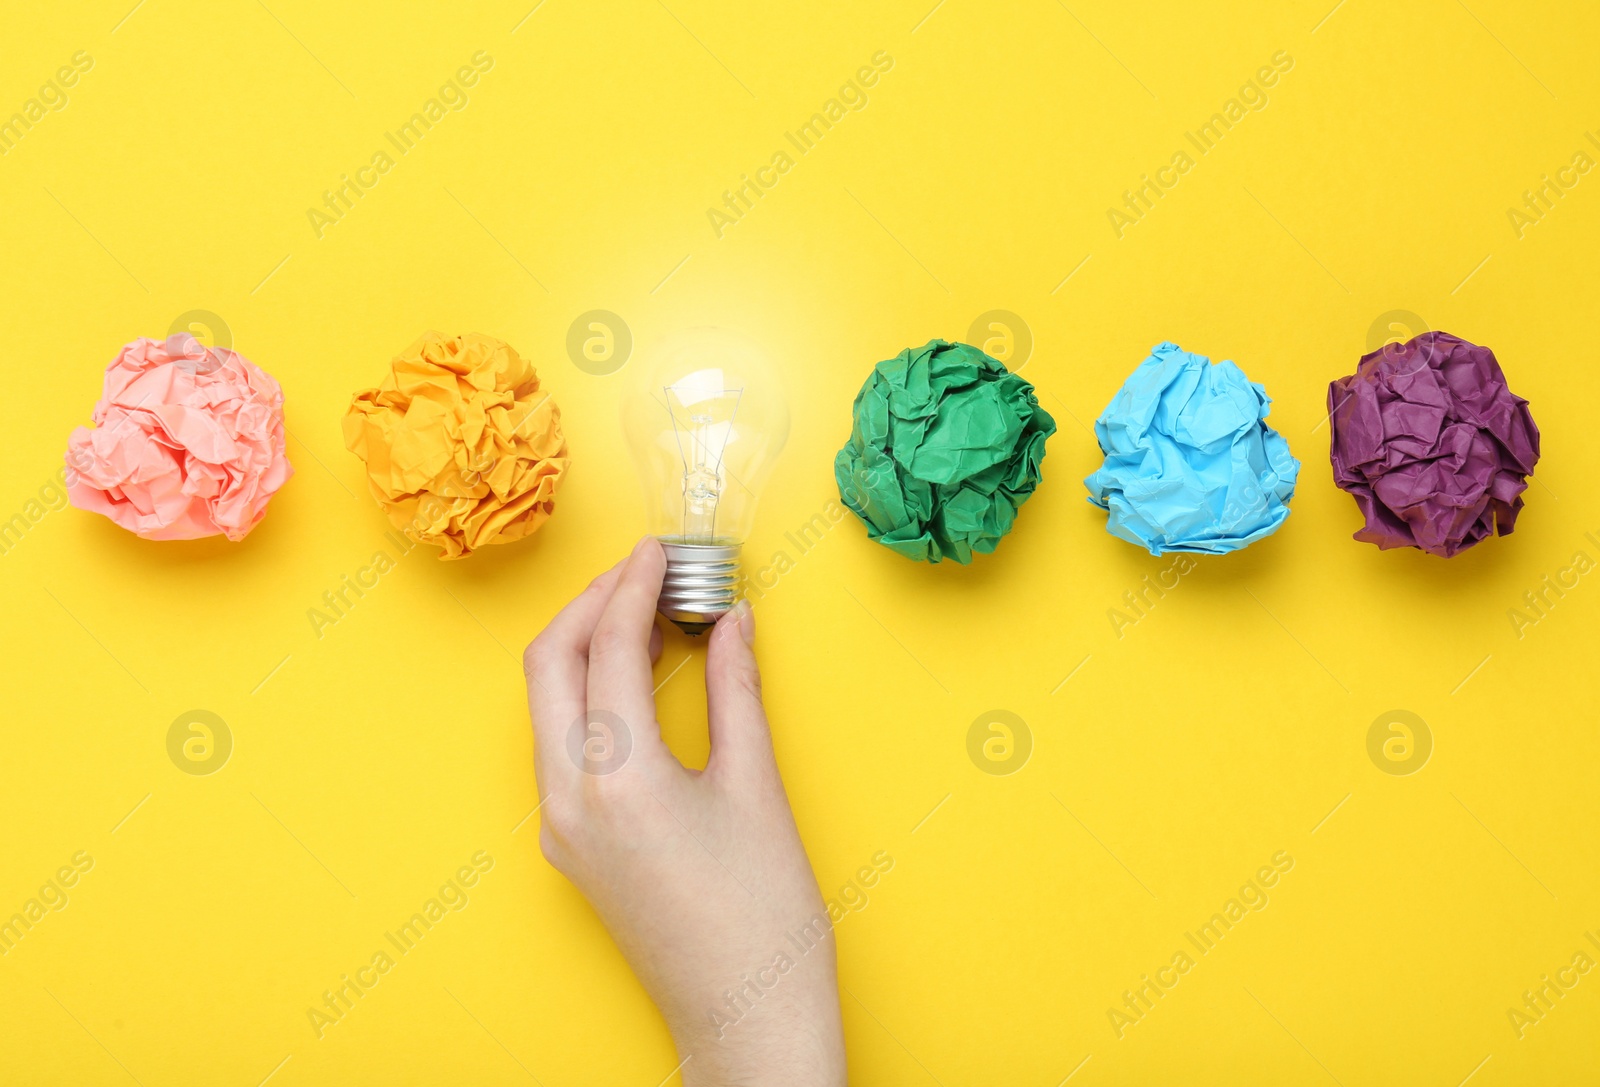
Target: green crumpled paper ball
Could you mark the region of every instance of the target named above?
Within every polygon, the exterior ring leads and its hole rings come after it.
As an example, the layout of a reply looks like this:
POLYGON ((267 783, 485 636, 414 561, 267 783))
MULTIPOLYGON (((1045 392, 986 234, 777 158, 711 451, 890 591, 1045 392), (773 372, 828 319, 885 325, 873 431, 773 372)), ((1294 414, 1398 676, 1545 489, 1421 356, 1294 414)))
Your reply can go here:
POLYGON ((909 558, 935 564, 945 558, 969 564, 974 552, 990 553, 1013 526, 1017 510, 1037 486, 1047 438, 1057 430, 1054 419, 1039 406, 1031 384, 1007 370, 1003 364, 973 346, 936 340, 878 363, 854 400, 852 434, 835 459, 835 475, 842 501, 866 524, 870 538, 909 558))

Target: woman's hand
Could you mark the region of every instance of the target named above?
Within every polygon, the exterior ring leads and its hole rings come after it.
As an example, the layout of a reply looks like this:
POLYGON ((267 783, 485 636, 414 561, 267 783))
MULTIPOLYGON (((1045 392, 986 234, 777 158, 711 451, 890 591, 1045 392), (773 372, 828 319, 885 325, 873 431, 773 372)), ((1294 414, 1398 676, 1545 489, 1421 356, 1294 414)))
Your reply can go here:
POLYGON ((666 563, 660 544, 650 536, 560 612, 526 650, 524 661, 536 742, 535 765, 542 805, 541 846, 545 855, 589 899, 665 1019, 680 1054, 685 1085, 843 1085, 845 1065, 831 925, 792 816, 775 762, 753 651, 754 617, 745 602, 723 617, 710 635, 706 671, 711 756, 703 772, 685 769, 663 743, 655 714, 651 662, 661 651, 654 616, 666 563))

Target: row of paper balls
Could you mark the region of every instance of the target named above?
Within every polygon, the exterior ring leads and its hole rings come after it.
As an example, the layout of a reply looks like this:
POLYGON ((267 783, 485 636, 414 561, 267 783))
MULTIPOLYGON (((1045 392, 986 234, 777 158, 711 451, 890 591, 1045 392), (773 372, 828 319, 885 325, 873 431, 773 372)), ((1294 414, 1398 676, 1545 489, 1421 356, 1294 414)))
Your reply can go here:
MULTIPOLYGON (((529 363, 502 341, 477 333, 451 338, 428 332, 393 360, 380 386, 356 393, 342 423, 345 443, 365 464, 370 490, 396 527, 450 558, 533 534, 549 516, 570 461, 558 411, 529 363)), ((1524 400, 1511 393, 1493 352, 1444 332, 1429 332, 1362 357, 1355 374, 1330 383, 1327 408, 1335 482, 1353 495, 1366 521, 1355 539, 1450 557, 1491 535, 1511 532, 1539 452, 1539 434, 1524 400)), ((841 499, 864 523, 872 539, 913 560, 970 562, 974 553, 992 553, 1039 482, 1046 441, 1057 427, 1030 384, 976 347, 936 340, 877 364, 854 400, 852 434, 834 462, 841 499)), ((70 501, 148 539, 242 538, 264 517, 270 498, 290 479, 280 385, 241 354, 178 334, 128 343, 108 367, 93 426, 75 429, 67 450, 70 501)), ((1153 552, 1229 553, 1274 532, 1287 518, 1300 466, 1282 436, 1265 423, 1271 399, 1230 360, 1217 363, 1163 342, 1136 368, 1094 424, 1105 463, 1085 480, 1093 503, 1108 511, 1108 531, 1153 552)))

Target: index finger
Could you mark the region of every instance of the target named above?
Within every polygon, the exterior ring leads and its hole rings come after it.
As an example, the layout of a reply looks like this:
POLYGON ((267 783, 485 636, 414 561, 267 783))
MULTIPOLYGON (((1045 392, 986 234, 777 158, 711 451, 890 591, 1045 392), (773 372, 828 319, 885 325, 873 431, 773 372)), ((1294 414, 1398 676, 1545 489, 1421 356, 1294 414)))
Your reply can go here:
POLYGON ((619 573, 615 587, 593 632, 587 681, 587 704, 589 711, 604 711, 618 716, 631 734, 635 752, 660 746, 648 649, 666 566, 665 555, 657 539, 647 536, 641 540, 619 573))
POLYGON ((577 597, 567 604, 526 648, 523 658, 530 713, 535 736, 536 777, 548 784, 555 776, 576 775, 578 769, 561 753, 566 741, 566 732, 587 710, 586 690, 589 646, 595 629, 613 593, 625 559, 594 579, 577 597))

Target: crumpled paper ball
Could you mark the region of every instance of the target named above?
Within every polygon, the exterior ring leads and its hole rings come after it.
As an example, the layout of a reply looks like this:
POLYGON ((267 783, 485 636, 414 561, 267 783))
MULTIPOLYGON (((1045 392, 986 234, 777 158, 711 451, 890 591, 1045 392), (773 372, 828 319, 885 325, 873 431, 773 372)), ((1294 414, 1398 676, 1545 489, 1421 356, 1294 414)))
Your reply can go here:
POLYGON ((1092 503, 1109 511, 1108 532, 1159 555, 1166 552, 1228 554, 1276 531, 1286 519, 1300 466, 1283 436, 1264 423, 1271 401, 1261 384, 1251 382, 1236 364, 1228 360, 1212 365, 1206 357, 1188 352, 1170 342, 1157 345, 1122 386, 1094 425, 1105 460, 1102 467, 1085 479, 1092 503))
POLYGON ((391 371, 379 387, 356 393, 342 423, 346 447, 365 462, 370 489, 394 525, 416 541, 442 547, 441 559, 460 558, 488 544, 507 543, 533 534, 549 517, 570 461, 557 406, 541 388, 534 367, 505 342, 476 332, 451 338, 429 331, 391 361, 391 371))
POLYGON ((268 501, 294 473, 286 456, 282 389, 276 380, 237 352, 203 345, 187 331, 159 340, 142 337, 126 345, 106 368, 102 397, 93 410, 94 429, 78 426, 70 436, 67 453, 69 501, 78 508, 103 514, 122 527, 150 540, 186 540, 222 534, 232 541, 242 540, 265 515, 268 501))
POLYGON ((1447 559, 1494 533, 1510 534, 1523 504, 1522 494, 1539 458, 1540 435, 1525 400, 1511 393, 1493 351, 1444 332, 1429 331, 1401 345, 1391 344, 1362 358, 1354 375, 1329 383, 1330 455, 1337 485, 1353 495, 1367 522, 1353 537, 1384 549, 1410 546, 1447 559))
POLYGON ((975 552, 990 553, 1012 528, 1017 510, 1038 485, 1046 441, 1057 425, 1039 405, 1032 386, 976 347, 937 340, 877 364, 854 400, 852 436, 835 458, 835 475, 842 501, 866 524, 870 538, 909 558, 935 563, 946 557, 966 565, 975 552))

